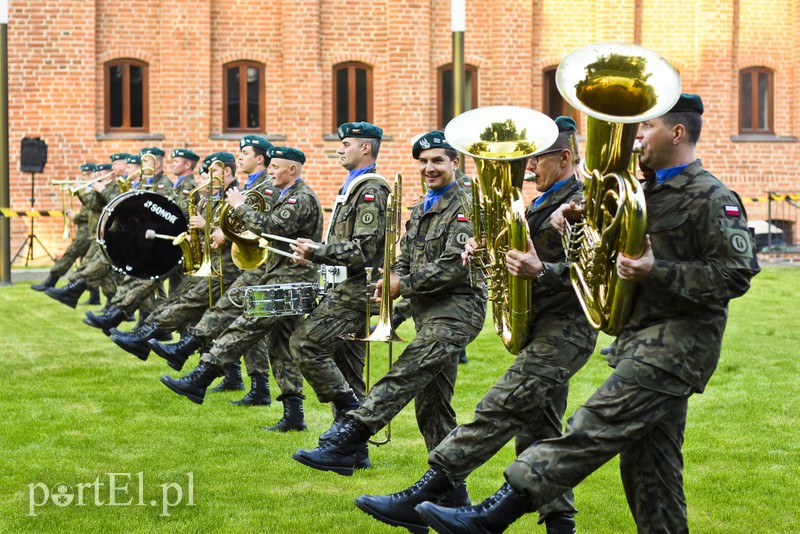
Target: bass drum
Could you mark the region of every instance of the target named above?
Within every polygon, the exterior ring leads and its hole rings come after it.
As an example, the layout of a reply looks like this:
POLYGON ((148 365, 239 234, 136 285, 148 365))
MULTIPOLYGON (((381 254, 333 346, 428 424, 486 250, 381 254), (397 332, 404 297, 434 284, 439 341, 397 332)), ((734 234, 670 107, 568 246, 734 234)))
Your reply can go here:
POLYGON ((179 206, 167 198, 154 192, 136 190, 125 193, 115 198, 104 209, 98 222, 97 240, 103 252, 118 273, 144 279, 156 279, 168 274, 183 262, 183 256, 180 247, 173 245, 171 239, 160 238, 146 239, 148 229, 164 236, 176 236, 188 229, 187 220, 179 206))

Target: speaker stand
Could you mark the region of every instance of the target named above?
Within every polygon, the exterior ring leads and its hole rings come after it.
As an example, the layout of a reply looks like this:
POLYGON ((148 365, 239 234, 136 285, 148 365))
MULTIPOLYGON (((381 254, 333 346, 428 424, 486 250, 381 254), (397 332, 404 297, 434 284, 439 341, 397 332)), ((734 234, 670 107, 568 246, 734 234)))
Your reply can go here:
MULTIPOLYGON (((38 243, 51 260, 55 259, 46 248, 36 235, 34 230, 36 217, 31 217, 30 233, 14 256, 10 263, 12 263, 18 258, 23 250, 27 248, 25 264, 26 268, 29 264, 29 262, 34 260, 34 242, 38 243)), ((34 211, 35 197, 34 193, 35 189, 35 173, 31 172, 31 196, 29 200, 31 205, 30 211, 34 211)))

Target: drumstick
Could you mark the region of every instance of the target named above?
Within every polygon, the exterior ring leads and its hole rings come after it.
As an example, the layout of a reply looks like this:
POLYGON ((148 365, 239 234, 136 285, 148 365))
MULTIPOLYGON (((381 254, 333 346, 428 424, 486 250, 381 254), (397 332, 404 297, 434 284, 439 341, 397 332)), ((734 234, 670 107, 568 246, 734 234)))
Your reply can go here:
POLYGON ((158 239, 171 240, 171 241, 176 239, 176 237, 157 233, 151 229, 146 231, 145 239, 150 240, 158 239))
MULTIPOLYGON (((299 243, 297 240, 273 234, 263 233, 262 232, 261 236, 267 238, 265 239, 279 241, 295 245, 298 245, 299 243)), ((313 249, 316 249, 320 247, 320 245, 315 243, 302 243, 313 249)))
POLYGON ((281 250, 271 247, 262 245, 260 248, 264 248, 269 251, 278 254, 292 259, 296 259, 297 258, 294 254, 281 250))

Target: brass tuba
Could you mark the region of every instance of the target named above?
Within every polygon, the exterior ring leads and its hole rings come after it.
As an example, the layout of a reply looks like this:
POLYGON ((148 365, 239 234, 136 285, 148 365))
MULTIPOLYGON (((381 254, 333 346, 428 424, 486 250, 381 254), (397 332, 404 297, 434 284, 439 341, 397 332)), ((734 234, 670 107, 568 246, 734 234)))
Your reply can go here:
POLYGON ((474 157, 479 179, 473 181, 473 196, 482 213, 474 209, 475 240, 486 239, 486 249, 474 260, 480 262, 490 292, 495 328, 509 352, 516 354, 526 343, 530 319, 531 281, 510 275, 506 267, 505 253, 510 249, 526 250, 529 235, 521 189, 528 157, 552 145, 558 135, 558 129, 553 120, 541 113, 527 108, 508 106, 494 106, 475 109, 464 113, 451 120, 445 129, 445 136, 450 145, 458 151, 474 157))
POLYGON ((588 320, 593 327, 615 337, 620 332, 629 315, 633 301, 634 283, 618 279, 616 261, 619 253, 636 258, 645 250, 646 210, 642 188, 631 169, 634 141, 639 123, 662 115, 671 109, 680 96, 681 84, 680 77, 674 67, 656 53, 638 46, 618 43, 600 43, 581 48, 568 55, 559 66, 556 73, 556 82, 560 93, 571 106, 587 114, 585 161, 579 171, 583 179, 585 202, 581 221, 568 226, 564 240, 572 282, 588 320))

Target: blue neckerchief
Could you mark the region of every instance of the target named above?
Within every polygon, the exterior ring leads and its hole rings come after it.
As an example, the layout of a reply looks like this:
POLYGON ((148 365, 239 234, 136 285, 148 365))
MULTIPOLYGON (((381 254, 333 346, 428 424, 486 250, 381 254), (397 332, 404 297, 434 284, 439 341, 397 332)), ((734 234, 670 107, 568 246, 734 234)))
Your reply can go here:
POLYGON ((339 194, 344 194, 351 182, 356 178, 360 176, 369 172, 373 171, 377 165, 373 164, 367 167, 349 171, 348 177, 340 190, 339 194))
POLYGON ((136 182, 131 184, 131 189, 137 189, 140 183, 141 182, 136 182))
POLYGON ((655 171, 656 179, 657 183, 659 184, 681 173, 689 164, 681 165, 669 168, 657 170, 655 171))
POLYGON ((546 199, 549 195, 555 192, 569 182, 572 177, 558 182, 557 182, 539 196, 534 202, 534 209, 538 208, 546 199))
POLYGON ((253 184, 256 180, 262 173, 262 171, 259 171, 259 172, 248 175, 248 179, 246 183, 245 184, 244 189, 247 190, 251 188, 253 184))
POLYGON ((280 200, 288 190, 296 184, 301 178, 297 178, 297 179, 285 188, 281 190, 280 195, 278 200, 280 200))
POLYGON ((443 188, 436 190, 429 189, 426 194, 424 200, 423 213, 427 212, 444 194, 447 191, 456 184, 455 180, 443 188))
POLYGON ((147 185, 152 185, 153 181, 155 177, 153 176, 151 177, 150 177, 147 183, 147 185))
POLYGON ((190 175, 185 175, 185 176, 181 177, 180 176, 174 185, 174 188, 177 189, 182 182, 186 176, 188 176, 190 175))

